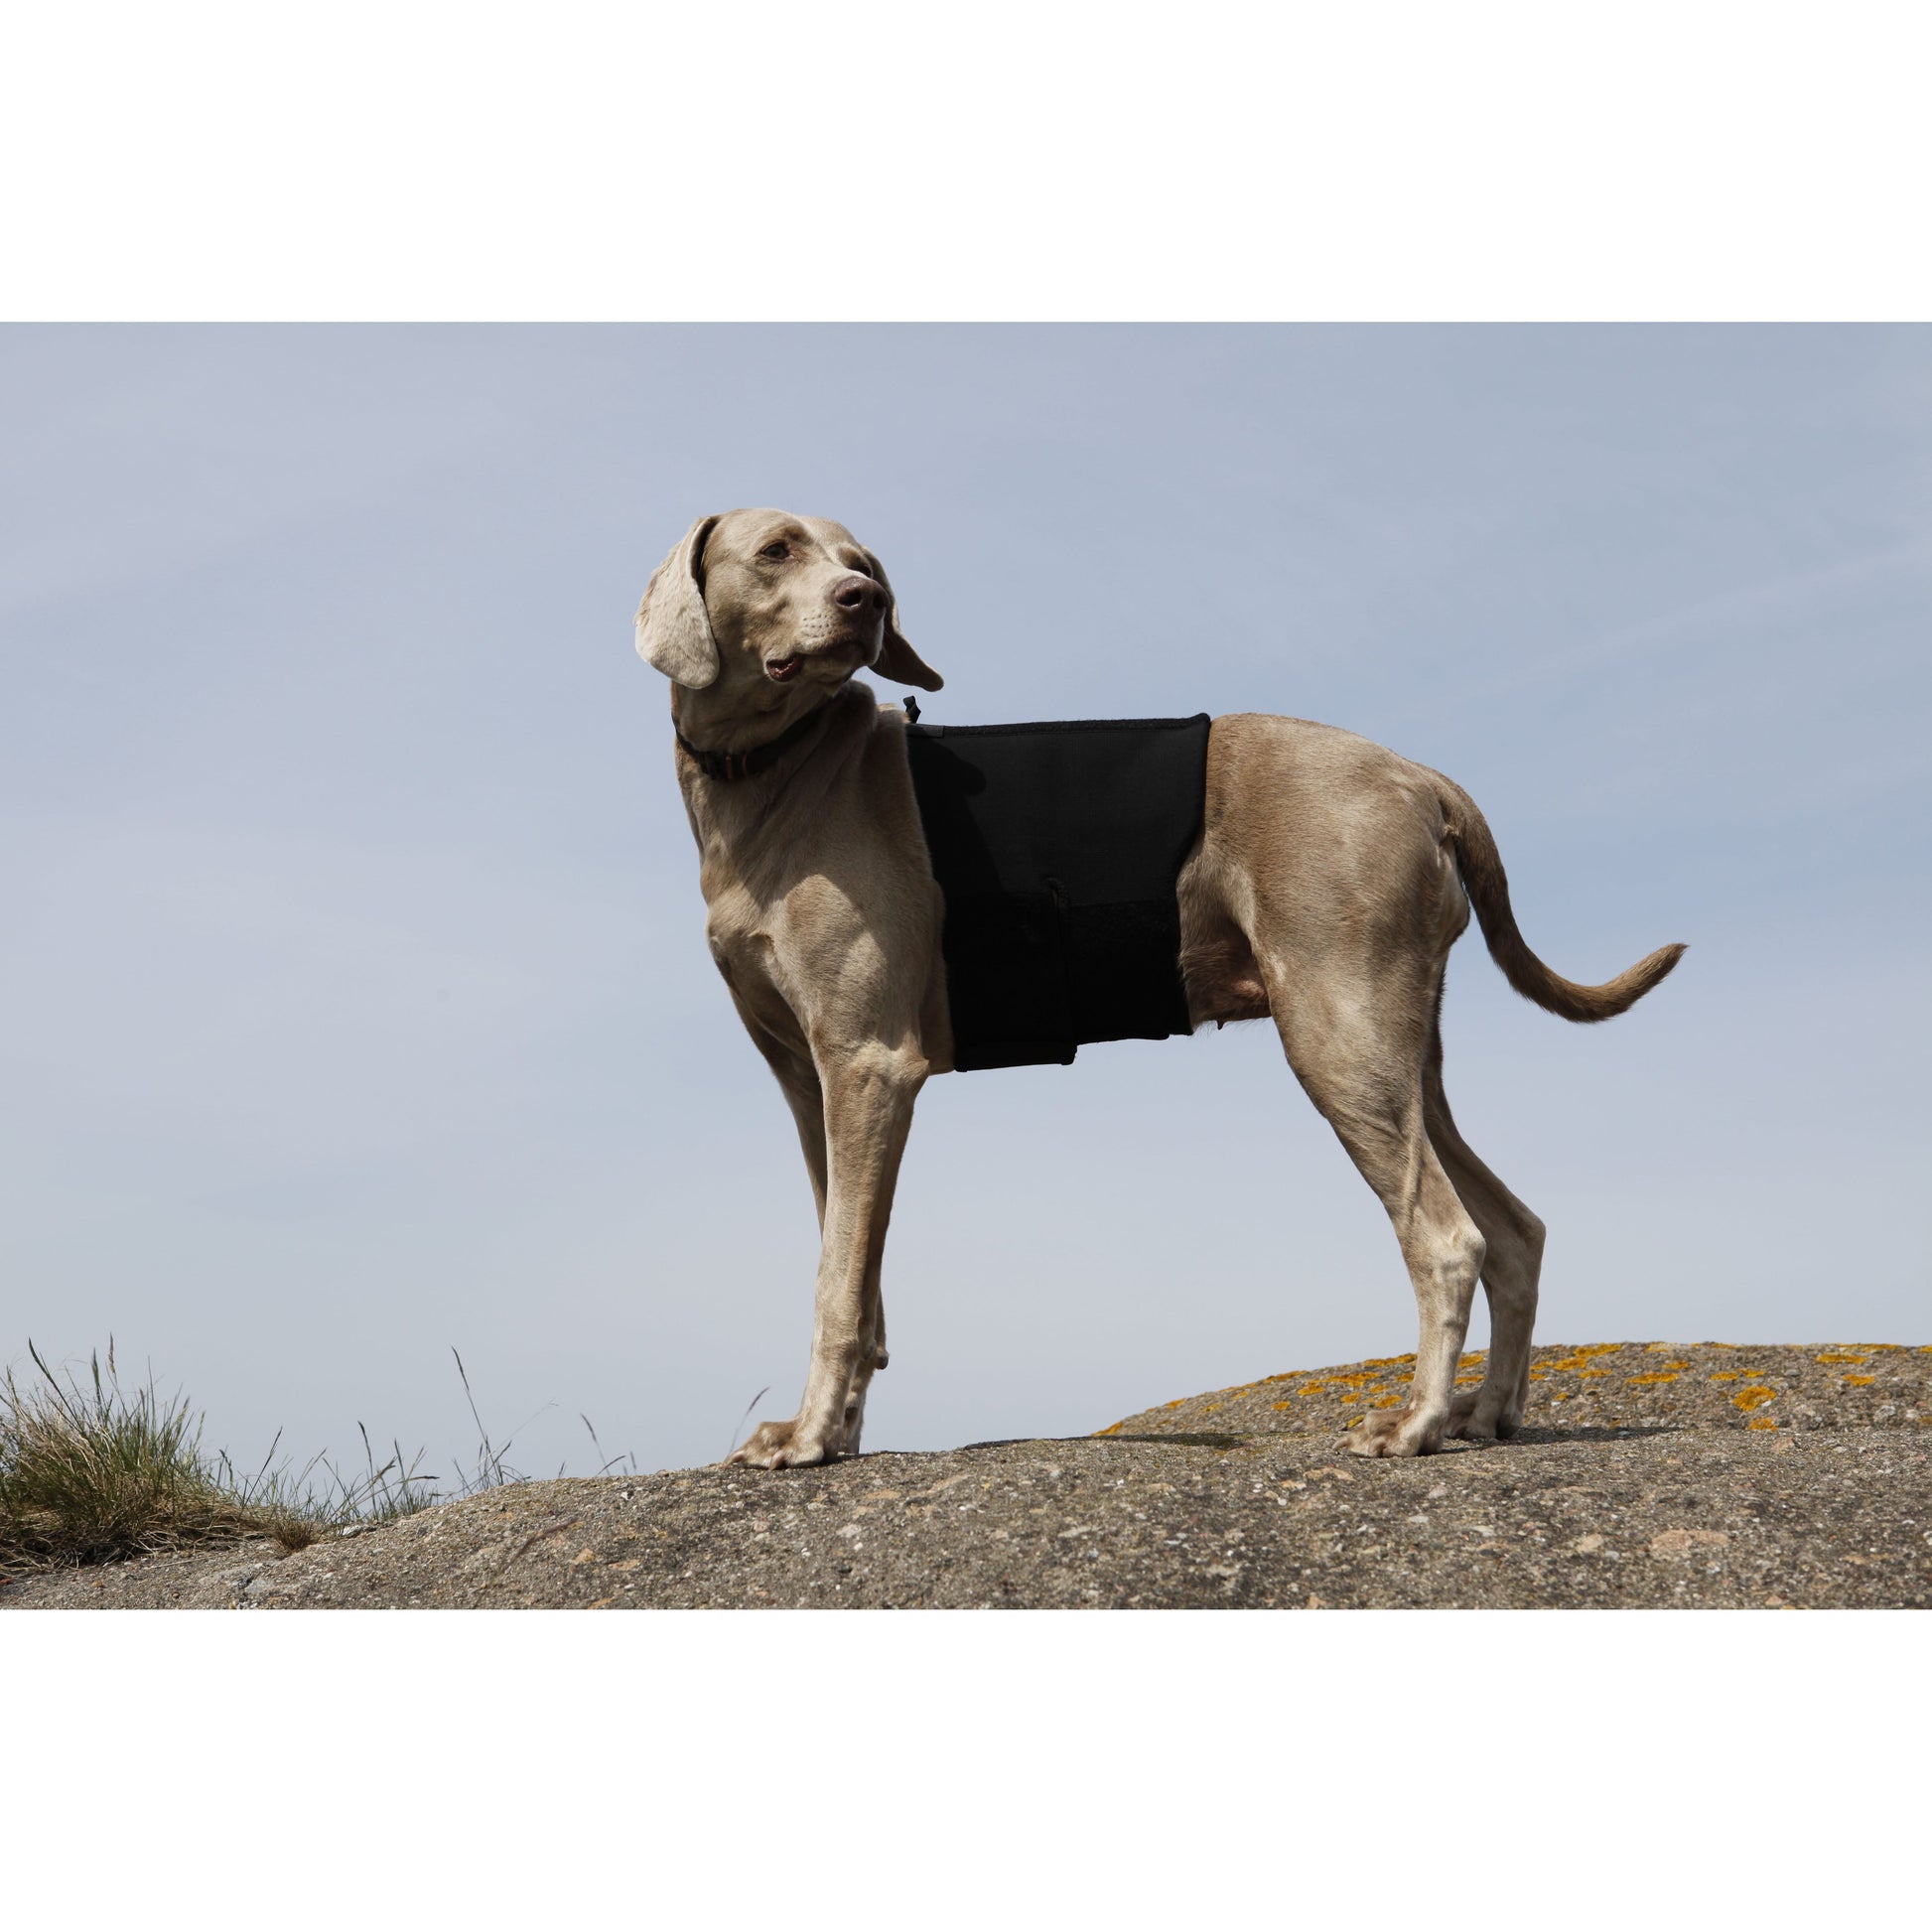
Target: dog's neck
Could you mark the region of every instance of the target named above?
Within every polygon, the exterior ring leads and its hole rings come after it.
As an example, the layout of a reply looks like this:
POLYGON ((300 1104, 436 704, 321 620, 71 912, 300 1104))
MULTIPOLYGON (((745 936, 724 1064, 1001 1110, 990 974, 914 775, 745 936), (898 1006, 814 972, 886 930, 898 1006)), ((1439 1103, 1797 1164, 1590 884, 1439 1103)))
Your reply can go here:
POLYGON ((732 786, 765 773, 782 763, 788 767, 813 760, 812 747, 824 741, 824 727, 858 695, 861 710, 872 710, 868 689, 849 681, 831 690, 809 694, 809 701, 792 716, 790 704, 749 714, 727 693, 721 703, 712 690, 695 692, 673 687, 671 710, 679 762, 690 778, 701 778, 713 785, 732 786))
POLYGON ((774 737, 747 749, 730 751, 707 749, 693 743, 677 725, 674 711, 674 736, 679 747, 693 760, 706 777, 718 782, 730 783, 753 777, 769 768, 818 727, 830 705, 830 700, 796 719, 774 737))
MULTIPOLYGON (((804 714, 809 728, 774 758, 769 767, 739 782, 708 775, 697 755, 678 744, 673 753, 680 792, 700 855, 700 877, 708 905, 720 903, 740 887, 760 903, 782 895, 798 882, 798 867, 818 848, 800 829, 815 822, 827 795, 866 748, 882 714, 866 688, 847 684, 825 704, 804 714)), ((680 737, 688 736, 688 726, 678 726, 680 737)))
POLYGON ((755 685, 730 674, 701 690, 672 685, 671 709, 674 728, 682 742, 699 752, 721 754, 747 753, 778 738, 804 718, 816 715, 841 695, 847 686, 843 684, 833 689, 777 685, 760 676, 755 685))

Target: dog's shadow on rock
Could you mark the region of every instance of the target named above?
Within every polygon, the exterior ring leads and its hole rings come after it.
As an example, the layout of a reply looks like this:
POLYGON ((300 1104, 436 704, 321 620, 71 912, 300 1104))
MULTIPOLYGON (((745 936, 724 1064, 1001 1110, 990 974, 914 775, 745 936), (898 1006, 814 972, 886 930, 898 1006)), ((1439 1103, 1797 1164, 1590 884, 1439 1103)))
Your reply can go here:
POLYGON ((1570 1444, 1604 1444, 1630 1440, 1687 1434, 1681 1425, 1653 1424, 1620 1426, 1579 1425, 1571 1427, 1535 1426, 1521 1428, 1507 1440, 1507 1446, 1536 1446, 1570 1444))
POLYGON ((1171 1432, 1151 1433, 1119 1434, 1083 1439, 1106 1444, 1141 1445, 1173 1445, 1227 1449, 1251 1445, 1264 1439, 1260 1433, 1230 1434, 1171 1432))
POLYGON ((1230 1449, 1269 1440, 1269 1432, 1219 1434, 1173 1432, 1136 1434, 1109 1433, 1058 1438, 1030 1438, 998 1439, 962 1445, 958 1452, 1015 1447, 1143 1445, 1175 1446, 1230 1449))
MULTIPOLYGON (((957 1452, 1056 1444, 1091 1446, 1166 1446, 1228 1450, 1293 1443, 1311 1443, 1337 1449, 1347 1449, 1346 1436, 1323 1432, 1261 1430, 1235 1433, 1170 1431, 1098 1434, 1063 1438, 1025 1438, 995 1439, 962 1445, 957 1452)), ((1620 1427, 1585 1425, 1570 1427, 1539 1426, 1523 1428, 1507 1439, 1478 1442, 1457 1439, 1444 1442, 1434 1455, 1484 1452, 1501 1449, 1577 1444, 1601 1444, 1685 1433, 1680 1427, 1669 1424, 1620 1427)))
MULTIPOLYGON (((1574 1444, 1600 1444, 1685 1433, 1680 1426, 1667 1424, 1619 1427, 1584 1425, 1569 1427, 1540 1426, 1520 1429, 1512 1437, 1481 1441, 1453 1439, 1442 1443, 1433 1455, 1482 1452, 1506 1448, 1574 1444)), ((1348 1447, 1348 1437, 1343 1433, 1260 1430, 1242 1433, 1155 1432, 1109 1434, 1086 1439, 1063 1439, 1111 1444, 1175 1445, 1221 1449, 1291 1443, 1309 1443, 1344 1451, 1348 1447)))
POLYGON ((1063 1438, 1030 1438, 996 1439, 963 1445, 957 1453, 1005 1448, 1059 1445, 1134 1444, 1173 1445, 1228 1449, 1254 1442, 1259 1438, 1248 1434, 1192 1434, 1176 1433, 1113 1434, 1102 1436, 1085 1435, 1063 1438))

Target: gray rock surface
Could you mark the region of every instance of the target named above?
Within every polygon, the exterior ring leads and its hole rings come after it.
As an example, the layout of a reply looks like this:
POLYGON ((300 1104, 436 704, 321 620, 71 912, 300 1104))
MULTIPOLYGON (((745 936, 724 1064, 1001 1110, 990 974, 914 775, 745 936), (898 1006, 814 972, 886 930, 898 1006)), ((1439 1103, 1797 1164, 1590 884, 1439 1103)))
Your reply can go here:
POLYGON ((1628 1345, 1542 1350, 1530 1424, 1514 1442, 1408 1461, 1363 1461, 1340 1449, 1337 1428, 1398 1389, 1409 1364, 1383 1361, 1280 1378, 1188 1399, 1084 1438, 981 1445, 944 1453, 875 1453, 821 1469, 774 1472, 723 1468, 513 1485, 279 1559, 268 1545, 170 1556, 11 1583, 0 1602, 55 1607, 773 1607, 1932 1606, 1932 1350, 1628 1345))
MULTIPOLYGON (((1542 1346, 1533 1351, 1527 1439, 1539 1442, 1649 1428, 1741 1429, 1756 1433, 1865 1426, 1911 1426, 1932 1415, 1932 1348, 1847 1343, 1780 1346, 1655 1342, 1542 1346)), ((1350 1427, 1371 1408, 1397 1406, 1406 1396, 1415 1357, 1407 1355, 1318 1370, 1278 1374, 1257 1382, 1168 1403, 1112 1426, 1121 1433, 1229 1432, 1329 1433, 1350 1427)), ((1466 1355, 1457 1382, 1473 1387, 1481 1378, 1483 1354, 1466 1355)))

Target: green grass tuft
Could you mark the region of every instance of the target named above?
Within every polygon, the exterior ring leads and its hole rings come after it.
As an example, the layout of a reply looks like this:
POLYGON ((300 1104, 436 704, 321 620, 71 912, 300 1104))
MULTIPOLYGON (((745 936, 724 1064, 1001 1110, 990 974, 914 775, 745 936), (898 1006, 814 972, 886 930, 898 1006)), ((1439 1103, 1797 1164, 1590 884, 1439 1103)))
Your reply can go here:
POLYGON ((180 1394, 164 1399, 150 1382, 129 1392, 120 1384, 110 1339, 105 1372, 96 1352, 86 1378, 57 1376, 29 1342, 38 1377, 23 1390, 10 1369, 0 1381, 0 1568, 39 1569, 102 1563, 160 1551, 269 1537, 289 1553, 335 1531, 404 1517, 436 1499, 431 1482, 404 1463, 399 1448, 378 1467, 364 1430, 365 1473, 349 1480, 320 1456, 295 1472, 273 1464, 275 1446, 253 1475, 239 1475, 225 1453, 209 1456, 201 1447, 203 1420, 180 1394))

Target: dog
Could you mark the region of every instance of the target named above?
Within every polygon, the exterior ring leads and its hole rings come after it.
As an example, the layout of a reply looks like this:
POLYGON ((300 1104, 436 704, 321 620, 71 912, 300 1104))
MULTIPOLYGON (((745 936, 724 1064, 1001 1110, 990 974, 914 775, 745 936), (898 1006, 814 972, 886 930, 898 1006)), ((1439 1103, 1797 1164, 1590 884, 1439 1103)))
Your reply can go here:
MULTIPOLYGON (((651 577, 634 623, 638 653, 670 679, 677 775, 699 853, 708 944, 746 1029, 773 1071, 796 1123, 822 1230, 810 1366, 797 1415, 759 1424, 728 1460, 770 1469, 857 1453, 870 1378, 888 1364, 880 1270, 898 1168, 923 1081, 954 1067, 941 940, 945 909, 922 834, 900 710, 879 704, 858 673, 932 692, 943 682, 906 641, 886 570, 841 524, 769 509, 701 516, 651 577)), ((1670 972, 1686 948, 1666 945, 1602 986, 1575 985, 1547 968, 1518 932, 1497 845, 1471 797, 1450 779, 1343 730, 1287 717, 1231 714, 1210 725, 1201 835, 1179 874, 1180 967, 1191 1024, 1272 1019, 1293 1070, 1388 1212, 1419 1304, 1420 1341, 1407 1404, 1367 1415, 1346 1437, 1363 1456, 1418 1456, 1455 1437, 1483 1441, 1515 1433, 1524 1413, 1545 1227, 1461 1140, 1444 1092, 1439 1012, 1448 953, 1474 911, 1491 955, 1517 993, 1572 1022, 1599 1022, 1624 1012, 1670 972), (1457 1395, 1454 1384, 1477 1281, 1490 1299, 1491 1344, 1480 1386, 1457 1395)))

